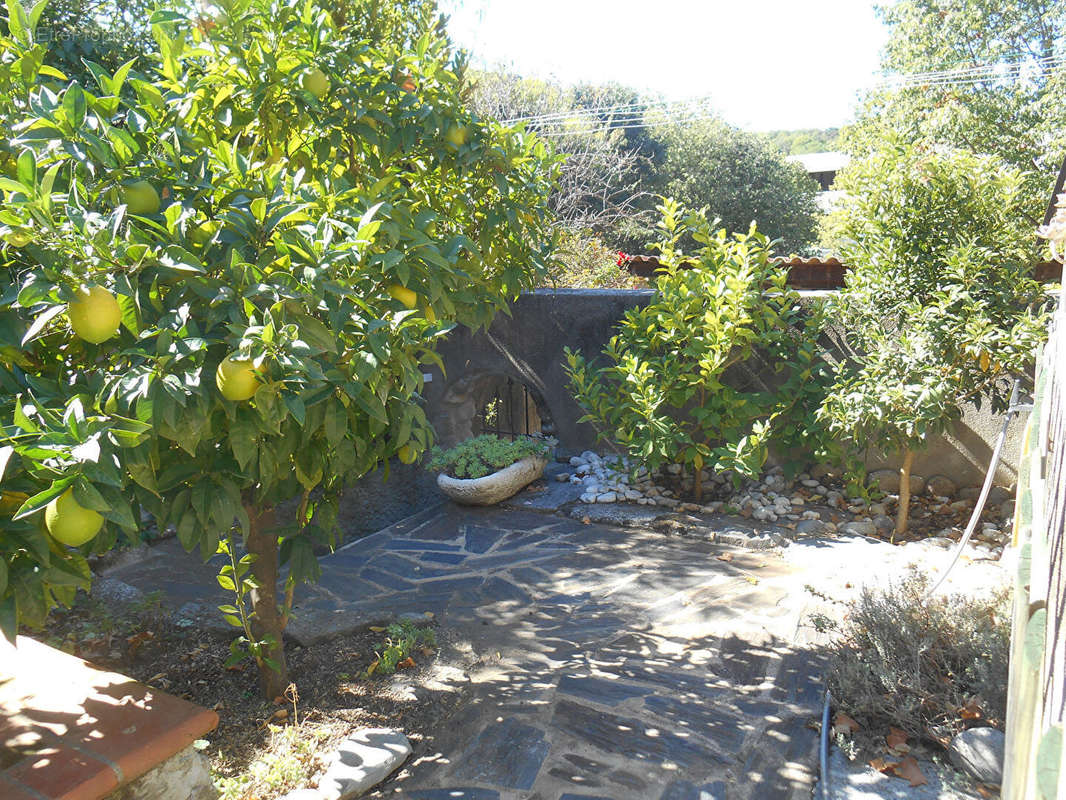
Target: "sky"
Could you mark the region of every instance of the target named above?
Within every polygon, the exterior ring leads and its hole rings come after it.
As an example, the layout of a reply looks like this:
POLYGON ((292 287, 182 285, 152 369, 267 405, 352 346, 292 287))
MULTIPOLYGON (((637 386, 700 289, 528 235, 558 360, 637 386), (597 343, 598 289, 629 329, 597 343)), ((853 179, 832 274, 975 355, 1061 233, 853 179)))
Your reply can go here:
POLYGON ((858 91, 874 83, 886 32, 867 0, 448 0, 441 7, 450 14, 449 31, 456 42, 471 53, 475 66, 504 66, 529 77, 553 78, 564 84, 616 82, 676 100, 707 96, 726 122, 754 131, 841 126, 853 116, 858 91))

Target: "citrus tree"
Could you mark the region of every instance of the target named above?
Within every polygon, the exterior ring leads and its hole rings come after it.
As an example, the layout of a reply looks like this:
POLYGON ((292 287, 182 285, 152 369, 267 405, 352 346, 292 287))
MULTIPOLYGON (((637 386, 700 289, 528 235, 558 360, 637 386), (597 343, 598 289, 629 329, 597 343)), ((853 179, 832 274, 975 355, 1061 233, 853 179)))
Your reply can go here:
POLYGON ((143 74, 126 65, 112 72, 89 63, 96 85, 65 81, 34 37, 35 16, 11 0, 9 34, 0 43, 0 120, 3 124, 0 231, 4 283, 0 306, 0 474, 0 622, 9 639, 20 622, 39 623, 55 602, 67 602, 89 576, 84 556, 135 538, 148 517, 206 558, 220 551, 231 555, 218 580, 236 596, 222 611, 239 630, 232 658, 254 657, 265 696, 275 698, 289 683, 281 640, 296 583, 317 577, 314 544, 331 541, 339 489, 393 456, 410 463, 428 447, 432 435, 417 398, 436 340, 457 324, 481 325, 543 269, 550 240, 544 217, 556 162, 541 143, 519 131, 480 121, 465 110, 463 67, 440 32, 430 4, 392 36, 373 0, 325 6, 310 0, 220 0, 213 15, 191 18, 178 9, 156 11, 151 21, 157 49, 143 74))
POLYGON ((589 361, 580 353, 567 350, 567 368, 575 398, 604 437, 612 440, 649 469, 677 463, 692 474, 692 490, 697 499, 702 495, 701 469, 755 478, 761 471, 774 441, 793 454, 818 447, 815 426, 802 423, 811 392, 817 392, 822 367, 816 343, 819 314, 800 307, 797 293, 787 287, 787 273, 772 262, 771 241, 752 226, 748 233, 729 235, 725 229, 715 230, 704 213, 688 211, 669 199, 662 206, 660 259, 663 269, 654 282, 655 293, 647 305, 628 310, 600 358, 589 361), (691 253, 682 252, 680 243, 691 239, 697 246, 691 253))
POLYGON ((1031 272, 1041 253, 1034 231, 1042 200, 1025 190, 1027 176, 990 156, 976 156, 961 150, 888 143, 881 150, 853 163, 837 180, 846 197, 825 224, 826 241, 851 267, 844 288, 831 308, 853 356, 838 363, 834 385, 818 414, 837 436, 862 451, 869 447, 901 454, 900 491, 895 531, 902 534, 908 522, 910 469, 914 453, 960 418, 967 404, 989 402, 996 411, 1006 410, 1013 377, 1025 374, 1046 331, 1043 313, 1046 301, 1031 272))

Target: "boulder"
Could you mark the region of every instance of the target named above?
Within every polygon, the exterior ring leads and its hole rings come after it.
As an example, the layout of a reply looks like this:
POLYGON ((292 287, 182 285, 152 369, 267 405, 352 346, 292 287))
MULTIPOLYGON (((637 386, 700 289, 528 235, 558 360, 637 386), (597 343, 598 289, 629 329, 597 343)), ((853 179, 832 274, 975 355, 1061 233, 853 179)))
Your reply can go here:
POLYGON ((990 727, 979 727, 966 730, 954 737, 949 746, 949 757, 954 765, 980 782, 997 785, 1002 781, 1004 759, 1005 737, 1001 731, 990 727))
POLYGON ((325 774, 318 786, 318 791, 324 800, 342 800, 360 796, 381 782, 404 762, 411 752, 411 746, 402 732, 396 730, 377 728, 365 728, 357 731, 342 742, 331 758, 325 774))

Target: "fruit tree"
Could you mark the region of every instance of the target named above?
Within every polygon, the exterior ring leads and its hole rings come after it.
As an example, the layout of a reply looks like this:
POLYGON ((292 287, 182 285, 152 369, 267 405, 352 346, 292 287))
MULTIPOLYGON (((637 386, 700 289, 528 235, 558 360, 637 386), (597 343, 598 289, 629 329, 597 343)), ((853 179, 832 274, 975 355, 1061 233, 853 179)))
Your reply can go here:
POLYGON ((2 286, 0 301, 0 622, 9 639, 19 622, 38 623, 55 602, 68 602, 89 576, 84 556, 136 538, 143 519, 175 531, 185 548, 231 556, 218 581, 237 598, 221 611, 240 631, 233 658, 254 657, 265 696, 275 698, 288 683, 281 638, 297 582, 316 578, 315 543, 331 542, 339 489, 396 455, 412 462, 430 443, 431 432, 418 402, 424 362, 439 363, 433 344, 457 324, 480 326, 542 270, 551 244, 545 211, 556 160, 533 136, 476 118, 464 109, 463 62, 452 53, 430 3, 390 36, 373 0, 356 0, 328 9, 312 0, 219 0, 212 16, 190 18, 178 10, 158 10, 151 19, 157 50, 144 74, 127 65, 112 73, 90 64, 96 85, 79 85, 48 66, 48 51, 33 38, 36 14, 10 2, 10 35, 0 41, 0 158, 2 286))

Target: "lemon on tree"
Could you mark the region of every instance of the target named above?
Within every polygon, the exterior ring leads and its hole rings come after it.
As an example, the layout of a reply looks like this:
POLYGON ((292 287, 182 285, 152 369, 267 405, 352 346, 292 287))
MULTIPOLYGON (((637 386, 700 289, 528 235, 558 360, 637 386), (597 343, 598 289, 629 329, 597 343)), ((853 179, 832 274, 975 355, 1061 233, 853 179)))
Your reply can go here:
POLYGON ((469 138, 469 128, 465 125, 460 124, 450 125, 446 131, 445 136, 446 141, 453 147, 457 149, 465 145, 469 138))
POLYGON ((216 384, 220 392, 226 399, 236 402, 245 401, 253 397, 259 386, 258 373, 252 360, 239 358, 232 355, 221 361, 216 371, 216 384))
POLYGON ((393 284, 387 287, 388 294, 396 300, 400 302, 409 309, 413 309, 417 307, 418 301, 418 295, 412 290, 398 284, 393 284))
POLYGON ((412 464, 418 457, 416 450, 409 445, 403 445, 397 452, 398 457, 401 462, 405 464, 412 464))
POLYGON ((127 184, 123 184, 120 190, 121 201, 126 205, 129 213, 142 216, 158 214, 161 207, 160 197, 153 185, 146 180, 141 179, 127 184))
POLYGON ((121 319, 121 310, 115 296, 105 288, 98 286, 83 287, 76 290, 74 299, 68 304, 67 313, 72 328, 78 337, 91 343, 99 344, 117 335, 121 319))
POLYGON ((193 227, 189 234, 189 238, 193 243, 202 248, 209 244, 212 239, 220 228, 220 224, 218 220, 209 219, 193 227))
POLYGON ((305 72, 301 75, 300 82, 301 88, 313 95, 316 99, 321 100, 328 94, 330 87, 330 81, 323 71, 316 67, 305 72))
POLYGON ((81 546, 96 537, 103 525, 104 517, 96 511, 81 506, 74 497, 72 489, 68 489, 50 502, 45 511, 45 524, 52 537, 61 543, 73 547, 81 546))

